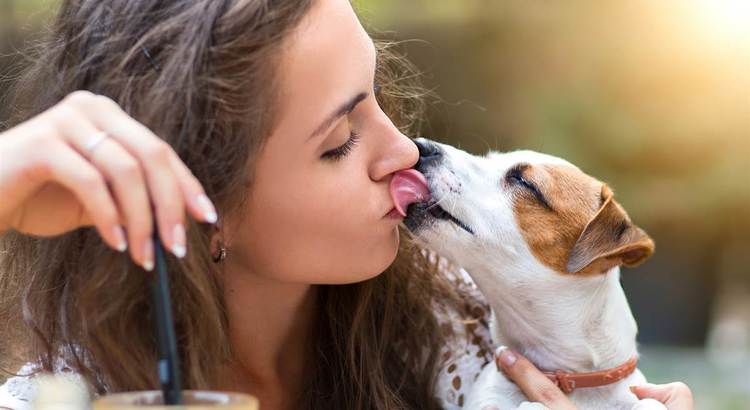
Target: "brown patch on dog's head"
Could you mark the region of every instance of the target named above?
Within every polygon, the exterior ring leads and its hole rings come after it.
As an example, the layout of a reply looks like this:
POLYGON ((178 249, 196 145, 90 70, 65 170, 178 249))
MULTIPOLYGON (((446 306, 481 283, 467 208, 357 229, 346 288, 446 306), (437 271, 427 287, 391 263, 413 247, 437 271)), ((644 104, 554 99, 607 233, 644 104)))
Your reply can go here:
POLYGON ((624 210, 613 198, 613 194, 607 186, 572 166, 560 165, 534 166, 522 164, 511 169, 506 176, 506 185, 514 191, 514 212, 520 229, 533 254, 545 265, 562 274, 591 274, 605 272, 614 266, 623 265, 630 267, 639 264, 651 255, 654 249, 653 241, 643 230, 632 224, 624 210))

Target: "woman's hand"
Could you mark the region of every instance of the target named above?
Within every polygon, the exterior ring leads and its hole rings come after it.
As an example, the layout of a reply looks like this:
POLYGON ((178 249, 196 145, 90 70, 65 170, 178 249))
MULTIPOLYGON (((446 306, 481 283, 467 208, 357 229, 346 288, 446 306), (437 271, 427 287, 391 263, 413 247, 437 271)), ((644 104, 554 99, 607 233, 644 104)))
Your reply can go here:
POLYGON ((127 114, 111 99, 85 91, 75 91, 51 108, 23 123, 0 134, 0 233, 9 227, 27 235, 54 236, 83 226, 94 225, 106 244, 122 252, 128 247, 134 260, 148 270, 153 269, 153 220, 151 200, 157 216, 159 233, 164 245, 181 258, 185 253, 185 209, 195 217, 208 222, 216 222, 216 211, 196 178, 169 145, 127 114), (87 147, 98 136, 107 136, 91 148, 87 147))
POLYGON ((653 399, 665 404, 668 409, 673 410, 692 410, 694 407, 692 393, 688 386, 681 382, 674 382, 661 385, 647 384, 636 386, 631 386, 631 391, 640 399, 653 399))
POLYGON ((516 383, 530 401, 540 403, 551 409, 560 410, 575 410, 577 408, 557 386, 524 357, 508 348, 495 351, 495 361, 498 369, 502 369, 506 376, 516 383))
MULTIPOLYGON (((530 401, 541 403, 551 409, 559 409, 572 410, 577 408, 560 389, 530 362, 526 358, 508 348, 496 351, 495 360, 498 369, 502 369, 506 376, 516 383, 530 401)), ((652 398, 662 403, 670 410, 693 410, 693 401, 690 389, 683 383, 678 382, 662 385, 656 385, 648 384, 632 387, 631 391, 640 399, 652 398)))

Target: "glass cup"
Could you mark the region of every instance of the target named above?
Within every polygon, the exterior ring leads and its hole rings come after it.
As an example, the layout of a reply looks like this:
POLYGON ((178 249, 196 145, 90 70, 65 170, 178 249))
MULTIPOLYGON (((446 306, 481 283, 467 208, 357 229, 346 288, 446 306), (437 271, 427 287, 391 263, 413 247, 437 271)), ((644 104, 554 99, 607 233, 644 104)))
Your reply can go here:
POLYGON ((214 391, 188 390, 182 391, 183 405, 163 405, 162 391, 155 390, 151 391, 140 391, 109 394, 93 401, 93 410, 172 410, 176 409, 187 410, 259 410, 258 400, 254 397, 246 394, 214 391))

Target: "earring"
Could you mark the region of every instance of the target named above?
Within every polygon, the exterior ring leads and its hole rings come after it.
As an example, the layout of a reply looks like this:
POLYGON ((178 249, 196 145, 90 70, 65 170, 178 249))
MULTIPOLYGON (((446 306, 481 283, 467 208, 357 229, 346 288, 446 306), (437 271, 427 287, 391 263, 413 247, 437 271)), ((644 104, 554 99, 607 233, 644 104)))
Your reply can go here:
POLYGON ((219 252, 218 255, 214 256, 213 255, 213 259, 214 263, 218 263, 222 261, 226 258, 226 248, 222 246, 219 248, 219 252))

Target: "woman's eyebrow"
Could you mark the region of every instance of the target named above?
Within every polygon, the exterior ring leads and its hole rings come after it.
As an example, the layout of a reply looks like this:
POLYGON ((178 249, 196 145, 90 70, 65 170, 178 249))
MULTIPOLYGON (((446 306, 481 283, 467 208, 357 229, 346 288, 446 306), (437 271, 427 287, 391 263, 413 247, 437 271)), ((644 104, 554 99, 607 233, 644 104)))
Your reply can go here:
POLYGON ((365 92, 361 92, 355 96, 345 103, 339 108, 322 123, 308 138, 308 140, 313 138, 318 135, 322 134, 324 132, 339 118, 353 111, 356 106, 362 101, 368 97, 369 93, 365 92))

